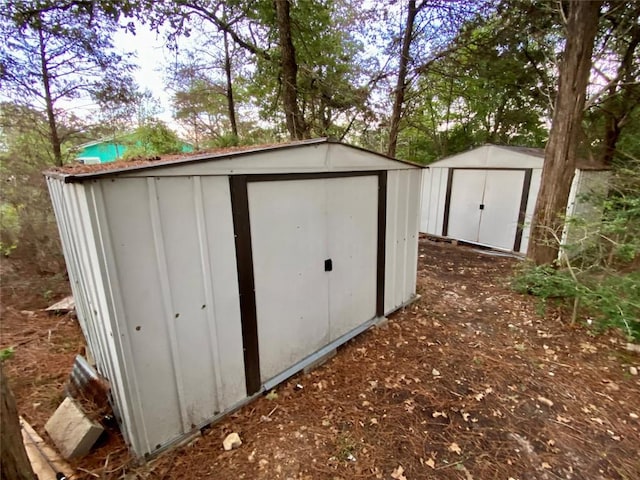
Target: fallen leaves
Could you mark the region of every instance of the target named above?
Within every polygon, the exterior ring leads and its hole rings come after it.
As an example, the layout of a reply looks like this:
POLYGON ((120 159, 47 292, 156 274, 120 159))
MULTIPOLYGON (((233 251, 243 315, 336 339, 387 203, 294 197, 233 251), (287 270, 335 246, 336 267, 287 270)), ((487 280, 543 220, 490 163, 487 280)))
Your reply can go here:
POLYGON ((480 401, 485 398, 485 396, 491 393, 493 393, 493 388, 489 387, 487 387, 484 391, 477 394, 473 397, 478 401, 480 401))
POLYGON ((448 446, 448 451, 461 455, 462 453, 462 451, 458 444, 455 441, 448 446))
POLYGON ((538 396, 537 399, 537 401, 547 406, 547 407, 551 407, 555 404, 551 400, 547 398, 542 396, 538 396))
POLYGON ((400 464, 396 469, 395 468, 391 474, 391 477, 396 480, 407 480, 407 478, 404 474, 404 469, 400 464))
POLYGON ((590 343, 586 342, 582 342, 581 344, 580 342, 580 348, 583 353, 596 353, 599 349, 594 345, 590 343))

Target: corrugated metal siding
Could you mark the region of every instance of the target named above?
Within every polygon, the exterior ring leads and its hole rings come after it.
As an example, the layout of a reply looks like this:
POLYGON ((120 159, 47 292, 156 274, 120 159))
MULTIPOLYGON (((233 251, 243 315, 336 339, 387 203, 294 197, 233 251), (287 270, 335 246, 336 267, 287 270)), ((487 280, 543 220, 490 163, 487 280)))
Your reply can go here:
POLYGON ((562 244, 587 246, 586 242, 593 241, 594 234, 599 228, 599 224, 602 217, 602 208, 597 199, 606 194, 608 188, 610 172, 600 170, 586 170, 576 169, 570 190, 566 212, 566 216, 580 218, 582 224, 569 223, 564 227, 562 238, 562 244))
POLYGON ((201 177, 159 178, 155 177, 102 182, 101 187, 106 207, 106 229, 112 238, 113 272, 117 277, 126 318, 122 332, 129 340, 131 354, 126 360, 132 371, 141 408, 140 431, 136 432, 143 454, 157 449, 176 438, 176 432, 186 433, 208 421, 246 396, 240 325, 234 239, 227 177, 201 177))
POLYGON ((422 174, 422 170, 395 170, 388 172, 386 243, 385 282, 385 314, 393 311, 411 299, 415 294, 417 263, 418 231, 422 174))
POLYGON ((228 177, 120 179, 82 184, 65 184, 58 180, 48 180, 64 248, 65 257, 83 331, 100 372, 112 382, 116 409, 123 420, 125 436, 137 453, 144 454, 161 447, 231 407, 246 397, 239 313, 234 237, 230 203, 228 177))
POLYGON ((526 253, 528 249, 528 245, 529 241, 531 224, 536 204, 538 194, 540 187, 542 169, 533 169, 531 179, 524 224, 523 233, 519 253, 526 253))
POLYGON ((420 220, 420 227, 418 231, 434 235, 442 235, 442 230, 444 215, 444 208, 446 195, 448 168, 431 167, 424 171, 422 186, 422 194, 420 220))
MULTIPOLYGON (((48 184, 60 232, 68 272, 78 314, 78 318, 90 351, 94 358, 98 367, 98 371, 110 381, 117 415, 128 418, 125 401, 119 395, 123 390, 119 361, 116 351, 116 338, 113 334, 110 321, 113 316, 112 305, 105 294, 108 290, 102 261, 103 257, 96 234, 96 224, 92 212, 93 199, 91 186, 66 184, 58 180, 48 179, 48 184)), ((128 438, 125 430, 124 435, 128 438)))

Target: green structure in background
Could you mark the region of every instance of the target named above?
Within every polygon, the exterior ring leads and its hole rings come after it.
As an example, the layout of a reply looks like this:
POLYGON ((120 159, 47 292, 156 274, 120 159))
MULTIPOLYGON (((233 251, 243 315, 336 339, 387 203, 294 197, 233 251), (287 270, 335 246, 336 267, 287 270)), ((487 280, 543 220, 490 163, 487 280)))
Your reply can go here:
MULTIPOLYGON (((133 145, 125 139, 123 140, 105 140, 89 142, 78 146, 78 153, 76 156, 76 160, 86 164, 93 164, 110 162, 122 159, 127 149, 133 145)), ((183 141, 181 149, 181 153, 189 153, 194 151, 193 145, 183 141)), ((140 145, 140 142, 135 142, 135 145, 140 145)))
POLYGON ((90 164, 109 162, 121 159, 127 147, 123 144, 116 141, 95 141, 78 146, 79 151, 75 159, 83 163, 90 164))

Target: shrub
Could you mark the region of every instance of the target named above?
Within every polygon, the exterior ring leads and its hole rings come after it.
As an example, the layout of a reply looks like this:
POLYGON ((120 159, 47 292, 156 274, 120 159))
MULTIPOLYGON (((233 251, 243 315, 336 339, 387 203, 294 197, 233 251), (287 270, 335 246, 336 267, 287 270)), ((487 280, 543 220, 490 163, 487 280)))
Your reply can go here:
POLYGON ((595 195, 587 200, 601 209, 602 215, 596 226, 578 218, 569 220, 573 227, 579 227, 586 234, 572 237, 572 242, 561 246, 563 254, 561 263, 554 266, 536 266, 526 263, 515 276, 511 286, 518 292, 531 294, 540 297, 543 308, 549 299, 554 299, 572 309, 572 319, 587 318, 597 329, 620 328, 629 339, 640 339, 640 160, 631 160, 622 165, 616 165, 613 172, 609 191, 600 196, 595 195))

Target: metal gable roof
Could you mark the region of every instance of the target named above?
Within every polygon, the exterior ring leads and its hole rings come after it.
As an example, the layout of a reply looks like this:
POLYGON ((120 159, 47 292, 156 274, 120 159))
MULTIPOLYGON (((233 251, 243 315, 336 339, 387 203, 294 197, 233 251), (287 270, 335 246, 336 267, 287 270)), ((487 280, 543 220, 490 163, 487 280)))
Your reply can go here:
POLYGON ((368 153, 395 162, 419 168, 425 168, 421 165, 408 161, 396 159, 380 153, 329 138, 318 138, 279 144, 237 147, 216 150, 207 152, 185 155, 175 155, 154 159, 122 161, 90 165, 75 164, 45 171, 44 174, 49 177, 64 179, 65 183, 81 182, 87 180, 146 170, 169 167, 234 158, 257 153, 291 149, 323 144, 337 144, 368 153))
MULTIPOLYGON (((471 168, 469 164, 473 163, 475 168, 487 168, 486 163, 500 163, 500 168, 515 167, 519 167, 523 162, 527 162, 530 169, 533 165, 537 165, 532 168, 542 168, 545 156, 545 149, 519 146, 489 144, 485 144, 480 146, 471 148, 465 151, 445 157, 432 163, 427 166, 428 168, 445 167, 451 167, 456 168, 456 164, 463 163, 465 167, 471 168), (475 160, 470 160, 469 155, 482 152, 484 156, 479 157, 475 160), (511 153, 516 154, 516 157, 507 160, 504 156, 505 153, 511 153), (497 160, 498 157, 502 157, 502 160, 497 160)), ((583 170, 609 170, 610 167, 594 160, 587 160, 579 157, 576 162, 576 168, 583 170)))

